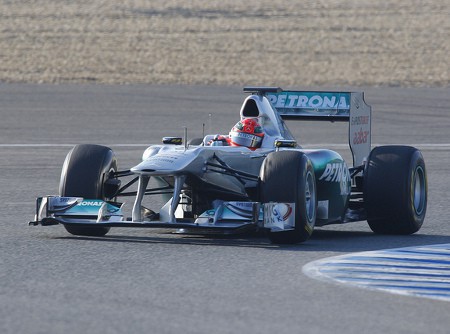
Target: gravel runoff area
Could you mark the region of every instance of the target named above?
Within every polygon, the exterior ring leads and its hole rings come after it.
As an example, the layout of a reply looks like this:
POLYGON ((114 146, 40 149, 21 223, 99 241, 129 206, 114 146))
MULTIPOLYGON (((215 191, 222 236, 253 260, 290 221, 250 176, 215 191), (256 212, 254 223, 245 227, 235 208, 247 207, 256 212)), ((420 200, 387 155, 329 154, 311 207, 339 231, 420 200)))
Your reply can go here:
POLYGON ((0 82, 65 83, 82 83, 86 82, 108 84, 144 83, 161 84, 206 84, 235 85, 256 84, 290 86, 352 85, 363 86, 450 86, 450 0, 327 0, 308 1, 286 0, 188 0, 28 0, 0 0, 0 82))

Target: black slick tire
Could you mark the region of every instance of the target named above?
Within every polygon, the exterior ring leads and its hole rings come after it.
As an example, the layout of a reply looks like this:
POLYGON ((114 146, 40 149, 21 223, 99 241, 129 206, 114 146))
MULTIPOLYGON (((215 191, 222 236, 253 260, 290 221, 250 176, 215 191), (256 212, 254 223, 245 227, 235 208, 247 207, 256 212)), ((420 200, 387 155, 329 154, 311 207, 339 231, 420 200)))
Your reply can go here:
POLYGON ((381 146, 373 149, 370 154, 364 172, 364 180, 363 184, 364 200, 368 223, 373 232, 381 234, 398 234, 405 235, 417 232, 421 227, 425 218, 427 203, 427 178, 424 159, 420 151, 414 147, 406 146, 381 146))
POLYGON ((293 244, 306 241, 311 236, 315 224, 317 208, 317 202, 316 183, 314 173, 314 169, 310 160, 304 153, 296 151, 279 151, 270 153, 265 159, 262 165, 260 173, 259 192, 260 201, 263 203, 275 202, 286 203, 295 203, 295 229, 284 231, 269 231, 269 238, 273 244, 293 244))
MULTIPOLYGON (((113 151, 109 148, 105 146, 86 144, 76 146, 67 154, 62 171, 59 189, 60 196, 65 196, 82 197, 88 199, 99 199, 106 200, 104 185, 111 171, 117 171, 117 162, 113 151)), ((96 236, 102 236, 109 232, 109 227, 94 227, 72 226, 65 226, 66 230, 73 235, 96 236)))

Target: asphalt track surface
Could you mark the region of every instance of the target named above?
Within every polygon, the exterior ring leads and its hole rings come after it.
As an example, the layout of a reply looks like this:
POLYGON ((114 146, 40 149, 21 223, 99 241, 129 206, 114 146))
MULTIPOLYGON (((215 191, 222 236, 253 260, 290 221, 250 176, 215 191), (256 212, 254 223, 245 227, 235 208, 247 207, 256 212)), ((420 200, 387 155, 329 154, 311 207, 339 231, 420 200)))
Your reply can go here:
MULTIPOLYGON (((432 88, 366 88, 366 101, 373 107, 372 144, 407 144, 416 146, 422 150, 427 166, 429 189, 428 211, 424 226, 417 234, 410 236, 380 236, 372 234, 365 222, 317 229, 307 243, 291 246, 273 246, 262 236, 243 236, 235 238, 215 238, 177 235, 163 229, 154 230, 116 228, 103 238, 70 236, 62 227, 28 227, 27 222, 33 218, 35 196, 57 193, 60 172, 65 155, 73 144, 90 143, 110 145, 116 153, 121 169, 137 164, 146 145, 158 142, 165 135, 182 135, 184 125, 188 128, 189 137, 200 137, 203 123, 208 131, 226 133, 237 120, 240 106, 244 97, 240 87, 198 86, 120 86, 0 84, 0 164, 1 168, 0 269, 0 333, 351 333, 448 333, 450 326, 450 303, 446 301, 405 296, 335 284, 310 278, 302 272, 302 267, 312 261, 355 252, 450 243, 449 212, 450 119, 448 115, 450 100, 448 89, 432 88)), ((343 124, 292 123, 288 126, 305 147, 332 147, 348 157, 346 149, 347 131, 343 124)))

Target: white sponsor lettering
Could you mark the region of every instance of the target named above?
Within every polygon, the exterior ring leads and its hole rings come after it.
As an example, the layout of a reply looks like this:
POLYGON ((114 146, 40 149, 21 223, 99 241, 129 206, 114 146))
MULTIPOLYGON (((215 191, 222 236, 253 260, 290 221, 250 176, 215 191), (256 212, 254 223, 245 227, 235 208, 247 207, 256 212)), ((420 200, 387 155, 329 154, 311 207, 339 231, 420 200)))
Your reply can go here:
POLYGON ((323 173, 319 179, 320 180, 324 180, 328 182, 336 182, 349 181, 350 179, 349 172, 347 167, 345 163, 341 162, 337 163, 328 163, 323 173))
POLYGON ((278 101, 276 103, 276 107, 284 107, 286 98, 286 95, 282 95, 278 96, 278 101))
POLYGON ((326 166, 324 171, 319 180, 323 180, 327 182, 339 182, 341 189, 341 195, 349 195, 351 188, 350 179, 350 175, 349 171, 345 162, 340 162, 336 163, 328 163, 326 166))
POLYGON ((318 108, 322 106, 323 102, 323 100, 320 96, 316 95, 312 97, 311 97, 309 101, 309 106, 314 108, 318 108))
POLYGON ((334 96, 330 99, 329 97, 325 96, 323 102, 323 104, 325 107, 332 108, 336 105, 336 97, 334 96))
POLYGON ((90 202, 92 201, 86 202, 88 201, 84 201, 79 204, 81 206, 100 206, 105 202, 101 201, 94 201, 90 202))
POLYGON ((253 207, 253 203, 255 202, 229 202, 229 204, 233 206, 242 208, 247 209, 252 209, 253 207))
POLYGON ((296 107, 303 108, 308 107, 307 102, 308 104, 308 97, 306 96, 298 96, 298 102, 296 106, 296 107))
POLYGON ((288 98, 289 102, 287 106, 287 107, 292 108, 293 108, 296 101, 298 100, 299 96, 295 95, 290 95, 288 98))
POLYGON ((271 103, 277 108, 303 108, 326 109, 348 109, 351 107, 344 96, 328 96, 314 95, 310 97, 303 95, 289 94, 271 95, 269 94, 268 96, 271 103))

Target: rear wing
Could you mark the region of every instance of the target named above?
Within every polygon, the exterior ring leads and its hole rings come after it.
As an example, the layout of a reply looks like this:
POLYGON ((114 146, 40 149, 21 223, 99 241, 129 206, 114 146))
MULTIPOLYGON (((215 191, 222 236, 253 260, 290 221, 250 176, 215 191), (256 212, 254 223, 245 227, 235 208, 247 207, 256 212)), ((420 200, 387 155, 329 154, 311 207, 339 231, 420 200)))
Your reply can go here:
POLYGON ((311 91, 284 91, 280 88, 276 87, 245 87, 244 91, 259 95, 265 96, 282 119, 291 120, 303 120, 326 121, 334 122, 341 121, 349 123, 349 144, 353 157, 353 166, 361 166, 371 151, 371 107, 364 102, 364 92, 333 92, 311 91))

